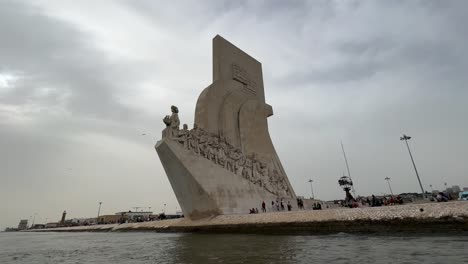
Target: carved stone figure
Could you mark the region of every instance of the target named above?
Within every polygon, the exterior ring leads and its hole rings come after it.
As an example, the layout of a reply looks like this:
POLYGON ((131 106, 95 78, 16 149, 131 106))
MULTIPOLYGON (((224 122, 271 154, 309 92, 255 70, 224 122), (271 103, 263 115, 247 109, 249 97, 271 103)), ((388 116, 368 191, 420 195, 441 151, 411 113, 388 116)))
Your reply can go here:
POLYGON ((258 180, 263 178, 263 173, 262 175, 263 170, 262 169, 261 162, 257 159, 257 155, 254 153, 252 156, 251 161, 252 159, 252 174, 254 179, 258 180))
POLYGON ((200 141, 200 130, 199 130, 197 125, 195 123, 193 129, 189 131, 188 142, 189 140, 189 149, 193 150, 196 154, 200 154, 199 139, 200 141))
POLYGON ((235 173, 234 162, 235 162, 232 157, 233 150, 231 149, 229 150, 228 150, 225 157, 224 168, 225 168, 230 171, 234 173, 235 173))
POLYGON ((219 141, 217 142, 219 142, 218 147, 219 145, 218 154, 218 164, 224 167, 225 169, 226 165, 226 159, 228 154, 229 148, 228 150, 228 145, 224 137, 221 137, 219 141))
POLYGON ((188 140, 189 132, 187 124, 183 124, 183 129, 179 131, 178 132, 178 136, 177 134, 176 140, 180 143, 184 145, 184 147, 188 149, 188 140))
POLYGON ((240 165, 243 164, 243 155, 239 149, 232 149, 229 154, 230 158, 229 162, 233 169, 231 170, 236 174, 240 173, 239 172, 240 165))
POLYGON ((217 143, 215 142, 215 138, 211 136, 209 136, 206 142, 204 154, 206 159, 211 160, 216 162, 216 151, 217 143))
POLYGON ((179 127, 180 125, 180 121, 178 115, 179 110, 176 106, 172 105, 171 110, 172 114, 170 116, 166 115, 163 121, 166 125, 165 134, 163 134, 163 137, 167 137, 172 138, 178 136, 179 127))
POLYGON ((246 158, 243 165, 242 175, 245 179, 252 180, 253 180, 252 169, 253 168, 252 164, 252 160, 250 158, 246 158))

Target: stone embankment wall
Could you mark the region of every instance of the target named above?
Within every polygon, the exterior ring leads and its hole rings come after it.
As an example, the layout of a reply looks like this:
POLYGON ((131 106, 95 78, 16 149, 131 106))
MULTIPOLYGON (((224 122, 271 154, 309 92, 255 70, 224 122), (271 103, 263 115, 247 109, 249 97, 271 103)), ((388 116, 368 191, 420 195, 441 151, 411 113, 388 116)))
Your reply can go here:
POLYGON ((447 203, 433 203, 398 205, 394 206, 356 208, 352 209, 346 208, 313 211, 271 212, 248 215, 224 215, 193 221, 186 219, 180 219, 115 225, 103 225, 80 227, 58 228, 38 231, 137 231, 178 232, 242 232, 257 233, 308 232, 313 233, 328 232, 393 232, 397 231, 452 232, 468 232, 468 202, 449 202, 447 203))

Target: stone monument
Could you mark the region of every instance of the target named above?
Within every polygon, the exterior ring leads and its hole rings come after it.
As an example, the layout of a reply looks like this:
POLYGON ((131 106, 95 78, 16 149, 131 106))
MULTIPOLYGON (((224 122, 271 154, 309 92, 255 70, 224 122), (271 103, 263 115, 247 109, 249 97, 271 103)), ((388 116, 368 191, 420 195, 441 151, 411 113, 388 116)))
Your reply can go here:
POLYGON ((171 106, 171 113, 162 120, 167 125, 155 147, 173 189, 184 214, 187 218, 196 219, 221 214, 246 214, 252 208, 260 208, 263 201, 267 204, 268 210, 272 211, 272 202, 286 206, 287 202, 296 205, 296 197, 271 140, 268 129, 267 117, 274 115, 272 107, 266 103, 263 82, 261 63, 256 60, 217 34, 213 41, 213 83, 202 91, 196 105, 194 126, 190 131, 185 123, 181 130, 177 106, 171 106))

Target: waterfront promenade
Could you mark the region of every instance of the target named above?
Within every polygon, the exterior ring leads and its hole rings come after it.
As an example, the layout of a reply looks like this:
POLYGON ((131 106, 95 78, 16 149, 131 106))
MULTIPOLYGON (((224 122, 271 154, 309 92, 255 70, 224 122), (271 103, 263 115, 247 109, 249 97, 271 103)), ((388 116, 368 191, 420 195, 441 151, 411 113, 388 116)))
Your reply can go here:
POLYGON ((185 218, 168 220, 134 223, 84 226, 32 230, 30 231, 43 232, 51 231, 58 232, 72 232, 89 231, 93 232, 106 231, 145 231, 168 232, 243 232, 247 233, 266 232, 312 232, 316 233, 343 232, 364 232, 423 231, 434 232, 457 231, 468 231, 468 202, 455 201, 457 202, 437 203, 411 204, 381 207, 343 208, 311 211, 313 210, 285 212, 270 212, 257 214, 235 215, 224 215, 193 221, 185 218))

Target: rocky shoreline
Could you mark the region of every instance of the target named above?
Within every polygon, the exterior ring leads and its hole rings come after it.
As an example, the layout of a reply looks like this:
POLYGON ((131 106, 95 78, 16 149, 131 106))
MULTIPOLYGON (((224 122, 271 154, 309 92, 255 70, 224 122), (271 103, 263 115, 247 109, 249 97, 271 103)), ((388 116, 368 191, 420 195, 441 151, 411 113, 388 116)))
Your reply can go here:
POLYGON ((411 232, 445 233, 450 232, 468 232, 468 202, 457 202, 439 203, 411 204, 395 206, 356 208, 352 209, 344 208, 315 211, 308 211, 276 212, 245 215, 223 215, 194 221, 187 219, 177 219, 149 222, 103 225, 68 227, 48 229, 29 230, 35 232, 113 232, 136 231, 167 232, 201 232, 224 233, 261 233, 270 234, 285 233, 289 234, 296 233, 307 233, 312 234, 345 232, 349 233, 362 232, 380 233, 411 232))

